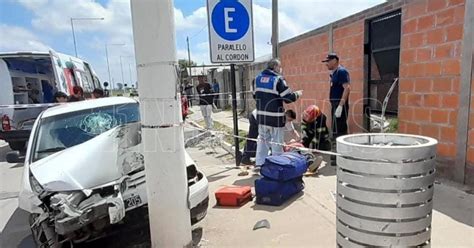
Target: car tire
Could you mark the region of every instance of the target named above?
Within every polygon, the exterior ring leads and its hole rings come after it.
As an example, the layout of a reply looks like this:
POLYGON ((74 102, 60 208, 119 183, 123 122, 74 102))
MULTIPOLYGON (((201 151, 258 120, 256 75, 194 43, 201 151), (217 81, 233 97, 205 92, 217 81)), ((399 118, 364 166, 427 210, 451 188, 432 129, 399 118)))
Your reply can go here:
POLYGON ((47 220, 42 221, 44 222, 36 225, 32 225, 37 221, 37 218, 41 215, 37 214, 29 214, 29 222, 33 240, 36 246, 36 247, 63 248, 72 248, 73 246, 72 242, 68 241, 60 242, 58 241, 59 237, 55 232, 53 227, 46 224, 47 220), (47 230, 43 229, 46 227, 47 230))
POLYGON ((26 142, 24 141, 16 141, 14 142, 9 142, 9 145, 12 150, 15 150, 20 151, 25 150, 26 142))

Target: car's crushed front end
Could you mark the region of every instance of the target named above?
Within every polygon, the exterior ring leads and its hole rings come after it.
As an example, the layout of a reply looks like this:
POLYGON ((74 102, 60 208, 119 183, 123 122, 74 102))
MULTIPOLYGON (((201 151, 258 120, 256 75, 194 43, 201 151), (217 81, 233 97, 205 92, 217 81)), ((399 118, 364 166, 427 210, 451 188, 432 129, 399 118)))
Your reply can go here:
MULTIPOLYGON (((144 165, 144 159, 141 149, 140 121, 136 121, 118 125, 108 130, 99 133, 91 138, 84 138, 80 141, 70 141, 71 137, 65 136, 68 131, 54 125, 46 131, 53 134, 56 139, 64 139, 60 143, 72 142, 74 145, 63 149, 56 144, 57 140, 52 140, 43 141, 39 138, 44 130, 36 126, 42 126, 42 120, 38 120, 34 128, 34 132, 26 156, 23 185, 23 189, 19 196, 20 207, 31 213, 30 221, 33 237, 40 247, 59 247, 65 243, 78 243, 92 240, 106 235, 108 228, 114 224, 123 223, 127 212, 147 206, 147 196, 144 165), (48 142, 47 149, 40 149, 48 142)), ((208 183, 206 177, 199 171, 190 157, 186 152, 186 157, 189 191, 189 199, 192 222, 200 221, 207 214, 208 200, 208 183)), ((98 121, 104 121, 103 115, 98 121)))

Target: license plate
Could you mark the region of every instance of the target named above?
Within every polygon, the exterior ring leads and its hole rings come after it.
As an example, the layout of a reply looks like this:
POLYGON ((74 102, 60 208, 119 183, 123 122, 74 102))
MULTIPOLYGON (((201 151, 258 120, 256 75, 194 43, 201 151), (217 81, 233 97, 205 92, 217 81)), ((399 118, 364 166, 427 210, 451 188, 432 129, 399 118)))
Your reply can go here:
POLYGON ((143 203, 139 195, 132 195, 131 197, 124 200, 125 205, 125 209, 127 209, 135 207, 143 203))

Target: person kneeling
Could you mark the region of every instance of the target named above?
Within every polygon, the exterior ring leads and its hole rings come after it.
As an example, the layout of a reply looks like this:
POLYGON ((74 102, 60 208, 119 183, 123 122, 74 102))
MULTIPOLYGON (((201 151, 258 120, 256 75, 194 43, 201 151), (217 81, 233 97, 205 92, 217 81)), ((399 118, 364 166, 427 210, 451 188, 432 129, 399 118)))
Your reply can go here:
MULTIPOLYGON (((327 151, 331 151, 331 143, 329 137, 329 131, 326 124, 327 117, 321 111, 318 106, 314 105, 309 105, 303 113, 302 134, 302 140, 303 146, 307 148, 320 150, 327 151)), ((320 165, 322 161, 322 156, 318 156, 313 164, 313 168, 309 169, 315 172, 320 165)))

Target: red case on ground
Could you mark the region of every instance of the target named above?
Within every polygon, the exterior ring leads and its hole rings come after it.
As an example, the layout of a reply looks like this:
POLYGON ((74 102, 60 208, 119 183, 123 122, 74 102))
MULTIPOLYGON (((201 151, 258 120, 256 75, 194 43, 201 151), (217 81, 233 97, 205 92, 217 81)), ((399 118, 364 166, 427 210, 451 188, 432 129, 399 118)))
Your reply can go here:
POLYGON ((241 206, 248 202, 252 200, 251 186, 227 186, 220 189, 215 192, 215 196, 217 201, 217 205, 222 206, 235 206, 233 207, 241 206))

